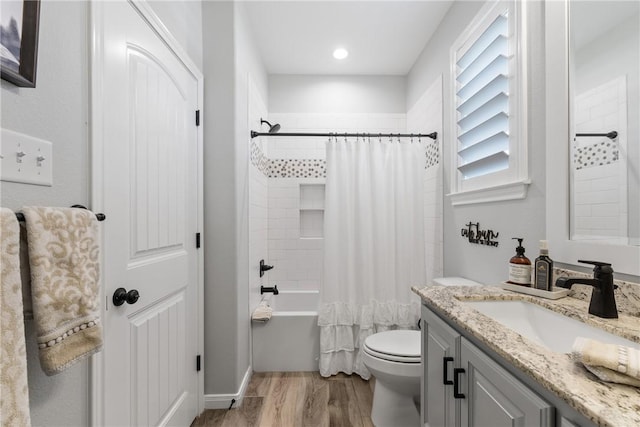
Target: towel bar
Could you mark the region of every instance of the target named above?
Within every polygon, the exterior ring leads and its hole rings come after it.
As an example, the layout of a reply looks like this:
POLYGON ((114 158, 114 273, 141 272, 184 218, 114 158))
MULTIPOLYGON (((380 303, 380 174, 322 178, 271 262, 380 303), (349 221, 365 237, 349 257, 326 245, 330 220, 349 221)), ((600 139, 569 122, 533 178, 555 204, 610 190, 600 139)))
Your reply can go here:
MULTIPOLYGON (((17 211, 16 216, 17 220, 21 222, 25 222, 25 218, 23 213, 17 211)), ((103 221, 106 219, 106 215, 102 213, 96 213, 95 215, 98 221, 103 221)), ((85 206, 81 205, 73 205, 72 208, 76 208, 87 209, 85 206)))

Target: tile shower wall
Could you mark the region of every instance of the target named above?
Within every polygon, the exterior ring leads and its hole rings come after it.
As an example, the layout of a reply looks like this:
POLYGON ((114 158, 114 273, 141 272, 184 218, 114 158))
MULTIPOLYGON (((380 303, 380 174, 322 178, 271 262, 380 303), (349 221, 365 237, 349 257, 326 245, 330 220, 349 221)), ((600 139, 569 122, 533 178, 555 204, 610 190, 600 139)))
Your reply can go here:
POLYGON ((268 252, 269 264, 276 267, 267 274, 270 281, 278 285, 279 289, 290 290, 309 290, 320 289, 322 283, 323 265, 323 239, 313 237, 305 238, 301 232, 300 189, 300 184, 324 184, 324 179, 278 178, 269 178, 268 223, 268 252))
MULTIPOLYGON (((253 295, 254 292, 259 292, 260 286, 263 282, 259 275, 259 259, 267 259, 268 247, 267 249, 268 233, 268 179, 263 170, 253 162, 250 168, 250 244, 249 248, 250 254, 250 289, 253 290, 251 298, 251 306, 255 307, 259 301, 259 294, 253 295)), ((261 144, 258 140, 257 144, 261 144)))
POLYGON ((573 144, 573 193, 575 210, 574 215, 573 234, 575 238, 622 237, 627 236, 627 162, 626 158, 622 158, 626 152, 627 132, 627 90, 625 77, 619 77, 607 83, 589 90, 577 96, 575 105, 576 133, 605 133, 616 129, 619 133, 618 138, 611 140, 605 137, 576 137, 573 144))
MULTIPOLYGON (((269 283, 277 284, 279 289, 302 290, 321 289, 323 277, 323 258, 324 240, 319 236, 322 231, 322 219, 324 206, 320 204, 319 194, 324 191, 325 175, 325 138, 276 137, 268 138, 269 167, 268 173, 268 263, 276 267, 267 274, 269 283)), ((406 123, 405 114, 291 114, 280 113, 269 115, 269 122, 282 124, 281 132, 355 132, 392 133, 404 132, 406 123)))
MULTIPOLYGON (((250 141, 249 190, 249 310, 255 309, 261 300, 260 286, 267 283, 259 275, 259 260, 268 258, 268 250, 267 246, 268 236, 268 159, 266 153, 265 141, 260 137, 250 141)), ((249 79, 248 97, 249 119, 251 129, 258 129, 260 125, 260 118, 267 116, 266 107, 253 81, 249 79)))
MULTIPOLYGON (((443 277, 443 219, 442 215, 443 209, 443 184, 441 154, 441 138, 435 141, 430 141, 427 147, 427 164, 424 179, 424 211, 426 271, 426 278, 429 283, 434 277, 443 277)), ((443 119, 442 81, 439 77, 432 85, 419 99, 407 113, 407 132, 414 133, 429 133, 435 131, 442 135, 443 119)))

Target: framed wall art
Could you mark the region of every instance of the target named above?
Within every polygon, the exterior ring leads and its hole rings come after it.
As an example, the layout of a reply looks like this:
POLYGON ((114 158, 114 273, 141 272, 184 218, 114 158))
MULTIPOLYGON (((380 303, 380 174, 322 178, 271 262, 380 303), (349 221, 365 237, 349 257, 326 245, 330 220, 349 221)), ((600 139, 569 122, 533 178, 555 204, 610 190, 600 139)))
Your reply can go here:
POLYGON ((0 45, 1 77, 17 86, 24 87, 35 87, 37 58, 40 0, 1 0, 0 5, 0 45))

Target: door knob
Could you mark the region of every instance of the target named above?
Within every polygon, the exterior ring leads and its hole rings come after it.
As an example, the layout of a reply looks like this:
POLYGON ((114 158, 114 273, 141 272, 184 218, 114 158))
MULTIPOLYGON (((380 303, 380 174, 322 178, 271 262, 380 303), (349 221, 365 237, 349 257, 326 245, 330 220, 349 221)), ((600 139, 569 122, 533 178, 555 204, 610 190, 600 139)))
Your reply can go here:
POLYGON ((126 302, 129 304, 134 304, 138 301, 139 297, 139 293, 135 288, 127 292, 125 288, 120 287, 114 292, 113 296, 112 301, 115 306, 119 306, 124 304, 126 302))

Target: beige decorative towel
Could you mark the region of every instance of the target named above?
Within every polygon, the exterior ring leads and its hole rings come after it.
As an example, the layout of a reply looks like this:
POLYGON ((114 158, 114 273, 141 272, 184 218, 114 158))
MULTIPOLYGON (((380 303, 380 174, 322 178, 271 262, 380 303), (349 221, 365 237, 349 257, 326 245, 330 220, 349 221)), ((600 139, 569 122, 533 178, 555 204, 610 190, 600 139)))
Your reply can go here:
POLYGON ((27 378, 27 366, 23 312, 22 289, 20 277, 19 250, 19 226, 14 212, 4 208, 0 208, 1 281, 0 286, 0 422, 0 426, 13 426, 17 427, 30 426, 29 398, 27 378))
POLYGON ((258 322, 267 322, 272 316, 273 309, 269 306, 267 301, 261 301, 259 305, 252 314, 252 320, 258 322))
POLYGON ((47 375, 57 374, 77 362, 101 350, 102 346, 102 329, 100 323, 99 283, 100 269, 100 252, 98 222, 95 216, 90 210, 71 208, 25 207, 23 211, 26 221, 31 277, 31 288, 33 311, 41 367, 47 375))
POLYGON ((586 368, 603 381, 625 384, 640 387, 640 350, 624 346, 604 343, 594 340, 580 337, 575 340, 572 350, 572 358, 582 363, 586 368))

